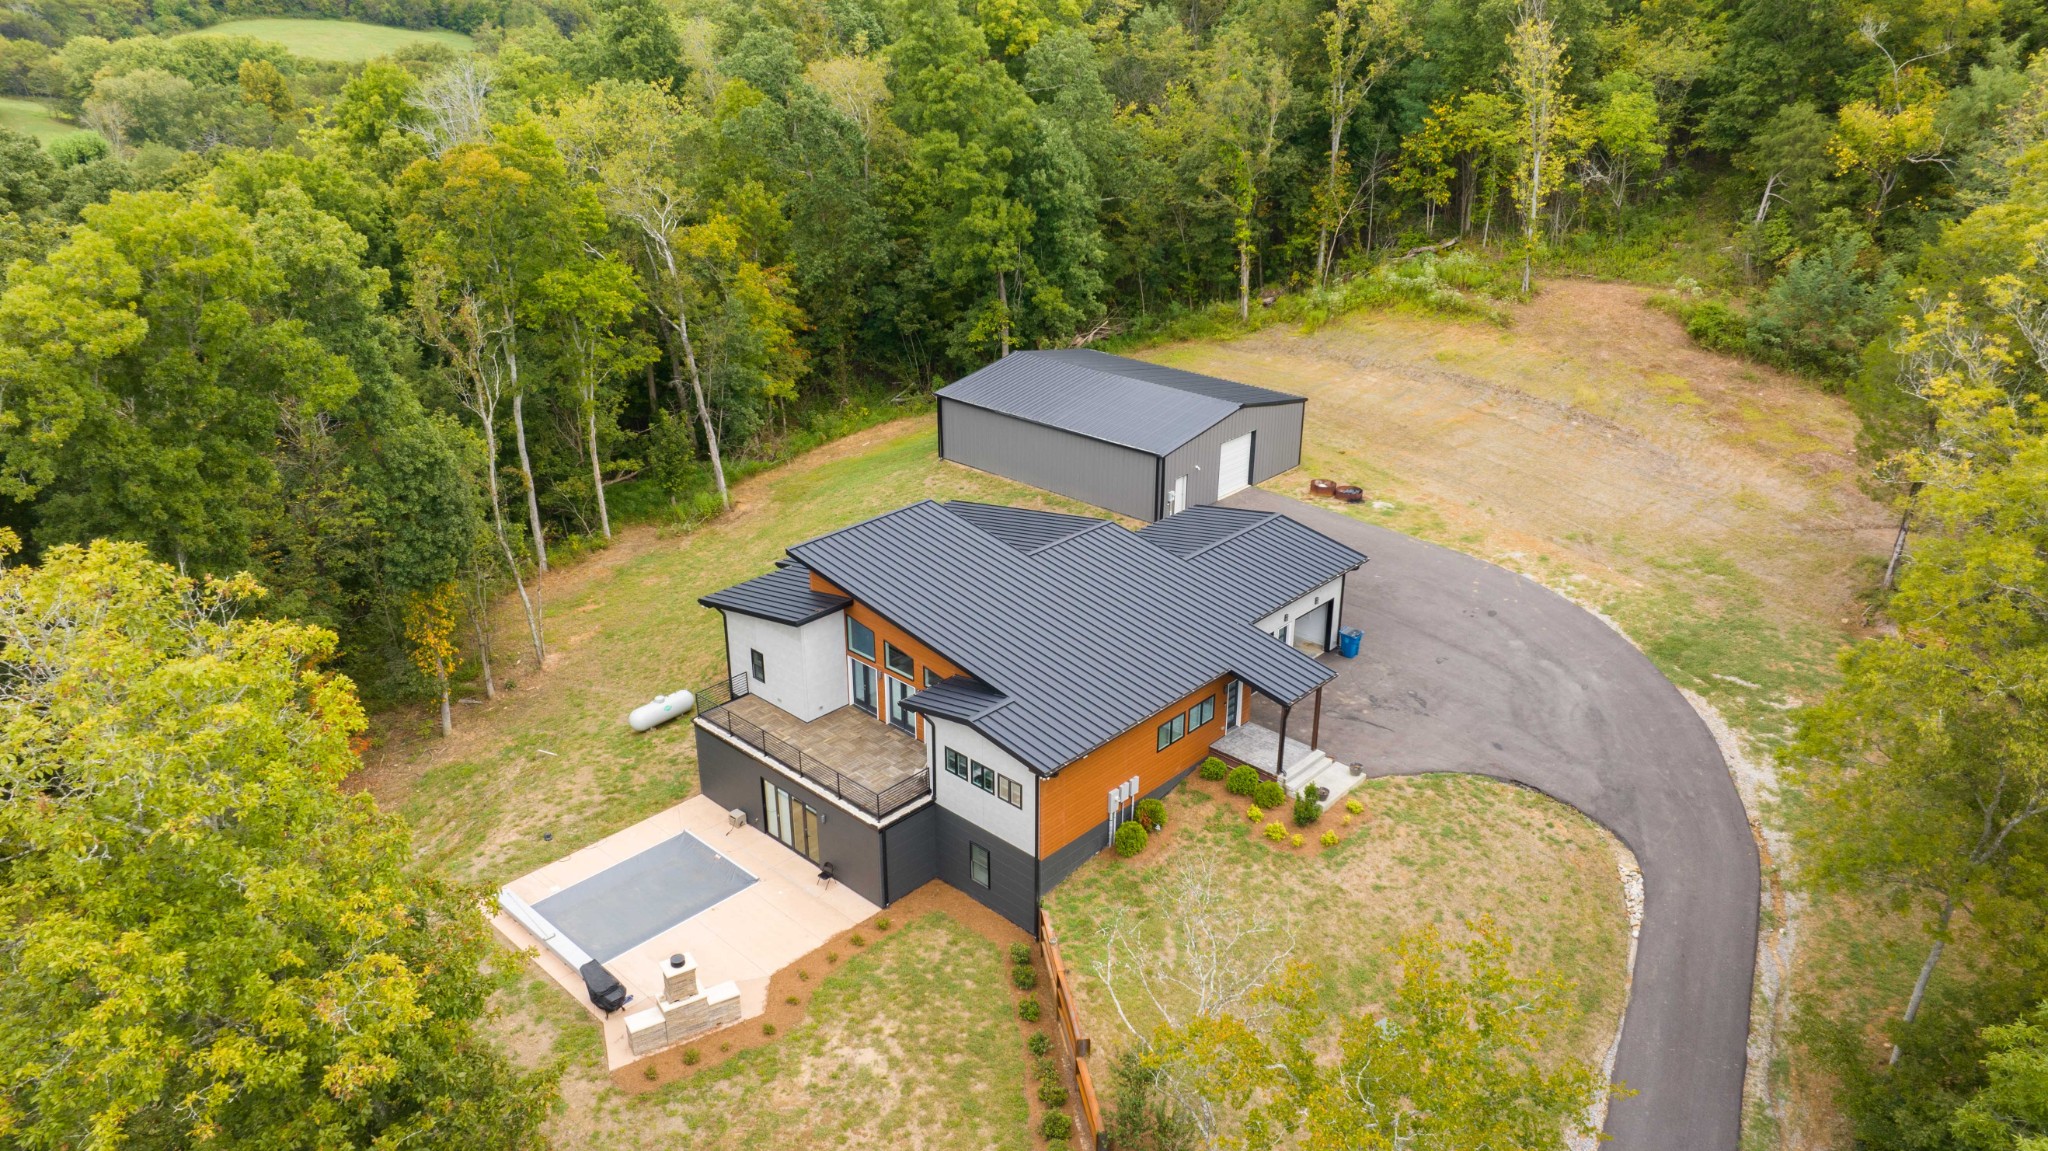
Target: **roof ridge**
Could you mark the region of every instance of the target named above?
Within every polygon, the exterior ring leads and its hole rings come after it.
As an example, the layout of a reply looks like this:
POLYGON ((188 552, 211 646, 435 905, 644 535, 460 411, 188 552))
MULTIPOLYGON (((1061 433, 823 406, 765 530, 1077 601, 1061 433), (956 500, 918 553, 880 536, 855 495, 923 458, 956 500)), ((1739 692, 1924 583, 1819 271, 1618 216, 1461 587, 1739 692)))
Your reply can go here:
POLYGON ((1279 513, 1269 512, 1259 516, 1244 527, 1228 533, 1186 554, 1183 560, 1192 560, 1224 544, 1235 540, 1252 531, 1269 524, 1280 517, 1279 513))
POLYGON ((1085 535, 1103 528, 1115 528, 1119 530, 1125 530, 1111 519, 1094 520, 1089 526, 1073 532, 1035 548, 1019 553, 1029 558, 1034 558, 1044 551, 1073 541, 1085 535))

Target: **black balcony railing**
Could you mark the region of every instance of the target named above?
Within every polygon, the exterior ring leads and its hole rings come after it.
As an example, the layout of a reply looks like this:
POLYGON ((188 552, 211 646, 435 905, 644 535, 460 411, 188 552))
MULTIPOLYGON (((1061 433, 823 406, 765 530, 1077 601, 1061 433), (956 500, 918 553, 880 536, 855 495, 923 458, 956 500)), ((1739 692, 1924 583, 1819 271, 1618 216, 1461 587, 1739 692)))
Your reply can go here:
POLYGON ((841 772, 789 740, 741 716, 735 715, 725 706, 735 698, 749 694, 748 676, 744 672, 712 685, 698 695, 699 718, 732 736, 736 741, 753 748, 854 808, 879 820, 930 793, 930 782, 925 773, 918 772, 879 791, 841 772))

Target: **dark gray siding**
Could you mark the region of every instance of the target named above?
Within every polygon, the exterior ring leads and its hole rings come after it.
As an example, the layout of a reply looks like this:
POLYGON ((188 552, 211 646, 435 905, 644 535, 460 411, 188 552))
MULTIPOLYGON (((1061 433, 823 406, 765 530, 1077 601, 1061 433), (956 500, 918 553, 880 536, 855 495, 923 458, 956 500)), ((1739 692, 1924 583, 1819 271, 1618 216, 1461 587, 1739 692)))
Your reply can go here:
POLYGON ((946 809, 936 808, 938 859, 938 878, 987 906, 1031 934, 1036 935, 1036 865, 1032 857, 946 809), (989 850, 991 886, 984 888, 971 879, 969 841, 989 850))
POLYGON ((940 809, 934 803, 888 825, 883 832, 886 842, 887 893, 890 901, 901 899, 919 887, 937 878, 937 822, 940 809))
MULTIPOLYGON (((1109 846, 1110 829, 1106 817, 1100 824, 1042 861, 1039 876, 1039 891, 1041 895, 1048 894, 1083 864, 1109 846)), ((1192 765, 1147 794, 1144 798, 1162 798, 1178 786, 1195 769, 1192 765)))
POLYGON ((1154 519, 1158 476, 1157 456, 940 398, 941 445, 944 458, 1141 519, 1154 519))
POLYGON ((1249 432, 1254 434, 1251 479, 1255 485, 1300 465, 1305 402, 1242 408, 1166 456, 1162 485, 1169 489, 1177 476, 1188 475, 1188 497, 1191 506, 1216 501, 1222 444, 1249 432))
POLYGON ((764 829, 764 810, 761 780, 767 779, 825 816, 820 828, 820 846, 824 861, 833 864, 836 879, 877 905, 885 903, 882 879, 882 831, 854 816, 832 800, 768 765, 701 725, 694 725, 701 791, 724 809, 743 809, 751 826, 758 830, 764 829))

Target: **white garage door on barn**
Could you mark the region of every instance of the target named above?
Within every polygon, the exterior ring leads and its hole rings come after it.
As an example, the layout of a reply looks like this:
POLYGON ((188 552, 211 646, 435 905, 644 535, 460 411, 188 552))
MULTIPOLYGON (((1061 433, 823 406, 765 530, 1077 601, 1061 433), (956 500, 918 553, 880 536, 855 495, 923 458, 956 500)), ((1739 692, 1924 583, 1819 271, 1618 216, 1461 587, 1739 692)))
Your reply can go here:
POLYGON ((1253 434, 1248 433, 1221 444, 1218 483, 1218 499, 1226 497, 1249 486, 1251 482, 1251 466, 1253 434))

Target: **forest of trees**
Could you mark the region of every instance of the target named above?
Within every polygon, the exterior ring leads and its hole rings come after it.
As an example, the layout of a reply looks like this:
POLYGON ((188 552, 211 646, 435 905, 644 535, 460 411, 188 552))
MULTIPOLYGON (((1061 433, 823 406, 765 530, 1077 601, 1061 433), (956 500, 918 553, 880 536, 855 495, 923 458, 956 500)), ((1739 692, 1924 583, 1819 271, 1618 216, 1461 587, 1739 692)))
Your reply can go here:
MULTIPOLYGON (((0 128, 0 517, 27 563, 97 570, 74 545, 120 539, 116 584, 249 573, 267 592, 235 596, 263 619, 338 635, 321 653, 375 701, 436 699, 445 731, 455 690, 493 693, 492 651, 547 649, 545 574, 636 516, 715 513, 737 475, 799 442, 920 401, 936 385, 1010 350, 1216 331, 1387 301, 1482 315, 1556 269, 1653 280, 1694 338, 1847 392, 1865 418, 1875 488, 1898 502, 1901 546, 1879 592, 1898 632, 1854 649, 1843 689, 1806 714, 1795 753, 1808 802, 1800 825, 1818 883, 1915 906, 1937 924, 1928 973, 1967 919, 1970 978, 1916 988, 1883 1068, 1865 1058, 1867 1019, 1810 1019, 1811 1049, 1836 1054, 1851 1122, 1869 1147, 2005 1146, 2046 1124, 2038 1004, 2048 1000, 2048 733, 2031 709, 2048 699, 2048 410, 2048 9, 2013 0, 974 0, 361 0, 351 3, 32 0, 0 10, 0 94, 47 100, 82 129, 44 142, 0 128), (251 14, 333 16, 471 32, 475 54, 424 46, 361 65, 309 61, 257 40, 172 34, 251 14), (524 610, 518 635, 494 635, 489 608, 505 596, 524 610)), ((40 593, 25 575, 10 610, 33 617, 40 593)))

